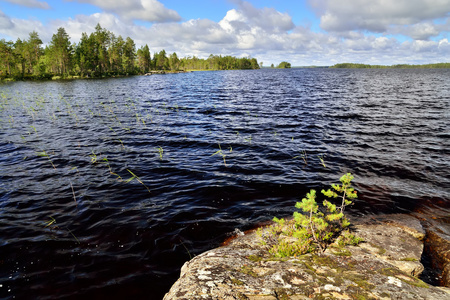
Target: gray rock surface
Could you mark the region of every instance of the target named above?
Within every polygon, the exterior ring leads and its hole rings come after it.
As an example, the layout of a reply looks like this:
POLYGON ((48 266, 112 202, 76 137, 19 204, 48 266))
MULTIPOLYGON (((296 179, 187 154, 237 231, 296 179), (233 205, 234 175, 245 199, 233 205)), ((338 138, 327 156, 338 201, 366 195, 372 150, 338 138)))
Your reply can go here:
POLYGON ((407 220, 417 227, 405 229, 405 221, 398 225, 394 222, 375 222, 375 224, 363 224, 355 226, 355 235, 363 237, 365 241, 359 245, 342 247, 331 246, 322 254, 310 254, 282 259, 274 259, 260 243, 260 238, 254 231, 238 237, 225 246, 208 251, 196 257, 184 265, 179 279, 165 296, 163 300, 176 299, 251 299, 255 300, 294 299, 444 299, 450 299, 450 289, 430 286, 417 278, 423 269, 420 260, 423 249, 422 237, 416 233, 421 231, 414 220, 407 220))

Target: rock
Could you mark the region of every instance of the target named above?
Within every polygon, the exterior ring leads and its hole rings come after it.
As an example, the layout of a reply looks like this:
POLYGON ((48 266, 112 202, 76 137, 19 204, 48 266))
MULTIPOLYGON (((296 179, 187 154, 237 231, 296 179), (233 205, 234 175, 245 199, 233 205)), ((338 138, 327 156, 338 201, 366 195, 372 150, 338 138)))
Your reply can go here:
POLYGON ((356 235, 366 240, 358 246, 330 247, 322 254, 308 254, 297 257, 273 258, 260 243, 260 238, 254 231, 238 237, 222 247, 208 251, 185 263, 181 270, 180 278, 165 296, 164 300, 177 299, 275 299, 403 299, 450 299, 450 289, 433 287, 416 278, 423 269, 420 260, 423 244, 400 225, 381 223, 355 226, 356 235))
POLYGON ((419 219, 410 215, 400 214, 389 214, 391 215, 381 216, 377 218, 380 221, 400 228, 414 237, 421 241, 424 240, 426 233, 419 219))
POLYGON ((365 249, 373 255, 387 261, 412 276, 419 276, 424 269, 423 265, 420 262, 423 249, 423 243, 405 231, 402 227, 383 225, 360 225, 356 226, 356 235, 363 238, 365 242, 360 244, 361 249, 365 249))
POLYGON ((148 76, 156 74, 165 74, 167 73, 163 70, 153 70, 155 71, 151 71, 145 74, 144 75, 144 76, 148 76))
POLYGON ((450 242, 443 233, 428 231, 426 237, 425 244, 429 253, 438 269, 442 270, 442 273, 440 275, 440 283, 446 287, 450 287, 450 242))

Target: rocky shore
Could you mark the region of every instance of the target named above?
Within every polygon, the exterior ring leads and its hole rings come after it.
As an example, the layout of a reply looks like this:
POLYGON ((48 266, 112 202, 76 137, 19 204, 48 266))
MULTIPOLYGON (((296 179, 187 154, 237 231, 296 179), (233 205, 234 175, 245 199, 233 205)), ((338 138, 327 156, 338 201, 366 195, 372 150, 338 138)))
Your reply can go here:
POLYGON ((145 76, 149 76, 154 75, 171 73, 169 74, 188 73, 192 72, 191 71, 187 71, 181 70, 173 71, 157 70, 153 70, 155 71, 151 71, 143 75, 145 76))
POLYGON ((281 258, 271 257, 260 241, 260 236, 253 231, 237 237, 226 245, 206 252, 194 258, 182 267, 180 277, 163 299, 240 299, 263 300, 288 299, 422 299, 445 300, 450 299, 450 288, 431 286, 418 278, 425 268, 421 263, 424 247, 432 247, 426 251, 437 251, 442 271, 442 278, 444 285, 449 286, 450 280, 450 249, 448 241, 439 239, 439 234, 428 232, 417 218, 407 215, 392 215, 387 218, 370 219, 353 226, 354 234, 365 240, 357 246, 340 247, 332 244, 323 254, 308 254, 297 257, 281 258))

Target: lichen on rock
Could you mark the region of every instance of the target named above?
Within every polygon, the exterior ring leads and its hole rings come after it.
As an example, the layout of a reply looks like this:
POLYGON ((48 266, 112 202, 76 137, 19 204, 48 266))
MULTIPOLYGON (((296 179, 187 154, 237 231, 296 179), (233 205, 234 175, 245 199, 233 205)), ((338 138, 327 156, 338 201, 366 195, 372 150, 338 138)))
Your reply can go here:
MULTIPOLYGON (((323 253, 310 253, 296 257, 278 258, 271 256, 261 243, 260 236, 253 232, 238 237, 225 246, 204 253, 187 262, 182 268, 180 278, 165 296, 164 300, 175 299, 335 299, 450 299, 450 289, 434 287, 427 284, 417 278, 424 268, 420 262, 423 244, 415 233, 421 229, 405 230, 404 223, 386 222, 379 221, 374 224, 359 224, 354 227, 354 233, 366 241, 356 246, 343 246, 332 245, 323 253)), ((412 219, 407 222, 417 225, 412 219)))

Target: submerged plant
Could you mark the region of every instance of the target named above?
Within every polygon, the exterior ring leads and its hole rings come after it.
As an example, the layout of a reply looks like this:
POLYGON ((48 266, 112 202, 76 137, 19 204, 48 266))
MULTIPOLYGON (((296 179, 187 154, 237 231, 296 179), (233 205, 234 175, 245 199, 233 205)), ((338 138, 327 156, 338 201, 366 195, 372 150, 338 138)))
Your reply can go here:
POLYGON ((317 250, 324 252, 328 245, 337 239, 339 245, 358 244, 361 240, 353 235, 347 230, 350 223, 344 215, 344 208, 353 203, 351 199, 356 199, 357 195, 356 191, 351 186, 351 180, 354 178, 349 172, 340 178, 342 185, 338 185, 332 184, 332 189, 322 190, 322 194, 331 199, 341 197, 341 205, 337 206, 328 200, 323 200, 323 208, 320 207, 316 200, 316 190, 312 189, 301 202, 297 202, 295 207, 302 210, 294 212, 292 220, 287 221, 284 219, 273 218, 275 224, 270 227, 271 236, 262 236, 263 243, 269 246, 269 252, 279 257, 300 255, 317 250))

